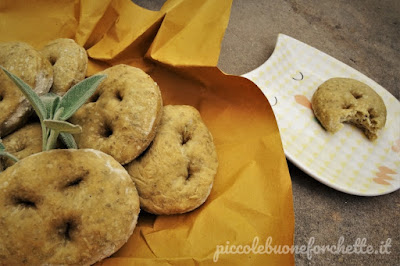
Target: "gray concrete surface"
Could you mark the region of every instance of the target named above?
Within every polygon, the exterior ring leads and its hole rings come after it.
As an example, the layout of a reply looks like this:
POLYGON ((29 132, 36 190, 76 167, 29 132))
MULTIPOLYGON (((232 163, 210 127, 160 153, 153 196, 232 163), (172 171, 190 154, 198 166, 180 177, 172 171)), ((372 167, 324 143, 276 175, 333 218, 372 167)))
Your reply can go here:
MULTIPOLYGON (((226 73, 240 75, 249 72, 267 60, 273 51, 278 33, 284 33, 310 45, 332 56, 356 69, 382 85, 398 99, 400 98, 400 0, 319 0, 234 0, 229 24, 223 42, 218 66, 226 73)), ((358 238, 366 238, 366 244, 376 248, 384 241, 391 237, 390 254, 314 254, 311 259, 304 254, 295 254, 296 265, 400 265, 400 191, 377 197, 358 197, 336 191, 316 181, 289 162, 288 163, 293 185, 293 192, 296 223, 294 244, 299 245, 307 245, 311 238, 315 239, 315 245, 335 245, 343 235, 345 245, 353 245, 358 238)), ((157 10, 164 1, 133 0, 148 9, 157 10)))

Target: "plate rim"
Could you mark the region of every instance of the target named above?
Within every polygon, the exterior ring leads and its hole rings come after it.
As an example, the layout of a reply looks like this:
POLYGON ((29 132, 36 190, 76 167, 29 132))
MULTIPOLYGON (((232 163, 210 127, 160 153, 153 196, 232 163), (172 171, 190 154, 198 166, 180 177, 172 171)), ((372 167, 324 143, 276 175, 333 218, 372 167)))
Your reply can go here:
MULTIPOLYGON (((263 93, 265 97, 268 101, 274 114, 277 125, 280 132, 282 145, 286 158, 297 167, 305 173, 319 182, 331 188, 344 193, 352 195, 361 196, 369 196, 367 197, 384 195, 392 193, 400 189, 400 184, 391 186, 391 188, 380 192, 376 190, 369 191, 363 192, 349 188, 344 187, 329 181, 329 179, 318 174, 311 168, 304 165, 304 163, 293 155, 292 155, 290 151, 284 148, 283 141, 284 135, 279 127, 277 116, 273 107, 265 92, 258 86, 263 93)), ((244 77, 250 80, 255 83, 257 83, 250 78, 251 73, 256 73, 260 70, 273 58, 274 58, 279 50, 282 49, 279 45, 284 39, 288 39, 289 41, 298 43, 308 48, 316 51, 322 55, 326 56, 337 64, 342 66, 349 70, 354 71, 359 75, 376 85, 380 90, 376 92, 382 97, 380 93, 384 92, 386 94, 385 97, 391 97, 396 100, 396 102, 400 107, 400 102, 388 91, 373 80, 357 70, 353 68, 333 57, 311 46, 285 34, 279 32, 277 39, 274 50, 269 58, 263 63, 259 66, 252 70, 242 75, 244 77)), ((297 60, 294 60, 293 64, 297 64, 297 60)))

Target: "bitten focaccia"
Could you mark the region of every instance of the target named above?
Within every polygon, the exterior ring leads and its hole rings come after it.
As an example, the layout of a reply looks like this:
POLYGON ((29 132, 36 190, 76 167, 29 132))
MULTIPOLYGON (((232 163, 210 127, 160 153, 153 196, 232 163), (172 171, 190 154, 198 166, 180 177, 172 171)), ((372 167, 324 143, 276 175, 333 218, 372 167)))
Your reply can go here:
POLYGON ((74 124, 79 124, 82 128, 82 133, 74 136, 80 148, 91 148, 99 150, 111 155, 121 164, 125 164, 130 162, 145 150, 154 137, 162 114, 162 100, 160 91, 158 86, 151 78, 151 77, 141 70, 130 66, 121 64, 109 68, 97 74, 107 74, 107 78, 100 84, 95 93, 69 120, 74 124))
POLYGON ((88 57, 85 49, 77 44, 74 40, 66 38, 59 38, 51 41, 40 51, 50 62, 53 66, 54 80, 51 90, 53 92, 62 95, 66 93, 71 87, 85 78, 88 64, 88 57))
POLYGON ((0 265, 90 265, 111 255, 125 243, 135 228, 139 212, 139 199, 135 186, 126 170, 110 156, 99 151, 87 149, 80 150, 55 150, 39 153, 28 157, 8 168, 0 175, 0 265))
POLYGON ((205 202, 210 193, 218 165, 217 156, 212 136, 203 122, 198 111, 191 106, 179 105, 166 105, 164 109, 160 125, 157 134, 149 148, 139 157, 127 166, 128 171, 135 183, 139 193, 141 206, 144 210, 156 214, 175 214, 188 212, 198 207, 205 202))
MULTIPOLYGON (((20 78, 25 82, 39 95, 47 93, 52 85, 53 79, 53 74, 51 65, 43 56, 27 43, 19 42, 7 42, 5 43, 0 43, 0 64, 6 69, 20 78)), ((31 114, 32 108, 29 102, 18 88, 4 72, 3 70, 0 70, 0 137, 3 137, 18 128, 26 121, 27 117, 31 114)))
POLYGON ((315 115, 323 126, 328 132, 335 133, 343 127, 342 122, 348 122, 355 125, 363 130, 365 135, 371 140, 376 139, 378 131, 385 126, 387 110, 381 97, 371 88, 362 82, 348 78, 332 78, 320 85, 312 98, 312 108, 315 115))

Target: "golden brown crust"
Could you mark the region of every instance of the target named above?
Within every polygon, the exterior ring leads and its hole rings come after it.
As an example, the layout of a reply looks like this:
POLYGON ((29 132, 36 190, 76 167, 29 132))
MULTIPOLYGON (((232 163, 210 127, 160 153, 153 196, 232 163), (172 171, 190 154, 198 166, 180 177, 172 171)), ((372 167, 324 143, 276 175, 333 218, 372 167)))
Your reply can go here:
POLYGON ((218 165, 217 155, 211 134, 201 119, 199 112, 191 106, 168 105, 164 107, 163 116, 157 134, 148 150, 136 160, 127 166, 128 171, 135 183, 139 193, 141 206, 144 210, 156 214, 174 214, 188 212, 202 205, 210 193, 218 165))
POLYGON ((371 140, 376 139, 378 130, 384 127, 386 120, 386 108, 382 99, 372 88, 361 82, 353 79, 345 78, 332 78, 321 84, 312 97, 312 108, 315 115, 323 126, 328 132, 335 133, 343 127, 342 122, 348 122, 353 124, 362 129, 367 137, 371 140))
POLYGON ((154 137, 162 114, 162 100, 160 91, 158 86, 151 78, 151 77, 141 70, 127 65, 117 65, 97 74, 106 74, 107 78, 100 84, 96 92, 87 103, 82 106, 70 119, 71 122, 82 126, 82 133, 75 135, 77 143, 80 148, 92 148, 100 150, 112 156, 122 164, 129 163, 143 151, 144 151, 154 137))
MULTIPOLYGON (((42 131, 41 127, 39 123, 32 123, 25 126, 16 131, 2 139, 3 144, 8 152, 10 153, 20 160, 28 156, 42 151, 42 131)), ((0 164, 2 164, 4 169, 9 167, 15 163, 15 162, 9 159, 4 158, 0 158, 0 164)))
MULTIPOLYGON (((52 85, 53 77, 52 69, 50 63, 38 52, 28 44, 21 42, 8 42, 6 43, 0 43, 0 64, 9 71, 19 77, 29 85, 39 95, 47 93, 52 85)), ((32 108, 30 104, 17 87, 1 69, 0 71, 0 132, 0 137, 3 137, 22 125, 26 121, 27 117, 31 114, 32 108)))
POLYGON ((41 51, 45 58, 53 65, 54 79, 53 85, 50 91, 61 95, 66 93, 71 87, 85 78, 88 64, 88 57, 85 49, 77 44, 74 40, 66 38, 59 38, 48 43, 41 51))
POLYGON ((20 161, 0 174, 0 265, 35 265, 50 264, 63 265, 67 264, 80 265, 89 265, 109 256, 121 247, 127 240, 135 228, 139 212, 139 200, 135 186, 126 170, 110 156, 98 151, 81 149, 83 150, 55 150, 39 153, 28 157, 20 161))

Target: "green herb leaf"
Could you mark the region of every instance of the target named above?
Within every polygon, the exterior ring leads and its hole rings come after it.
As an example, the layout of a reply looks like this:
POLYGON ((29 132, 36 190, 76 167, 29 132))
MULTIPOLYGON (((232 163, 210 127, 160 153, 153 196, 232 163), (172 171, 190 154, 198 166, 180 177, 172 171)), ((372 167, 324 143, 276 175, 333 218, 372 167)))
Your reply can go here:
POLYGON ((43 122, 46 127, 58 132, 65 132, 73 134, 80 133, 82 132, 82 128, 78 125, 75 125, 65 121, 55 120, 49 120, 45 119, 47 120, 43 120, 43 122))
POLYGON ((8 158, 16 162, 20 161, 17 159, 19 158, 17 158, 13 155, 9 153, 4 151, 0 151, 0 157, 3 156, 8 158))
POLYGON ((0 157, 5 156, 3 157, 7 157, 16 162, 18 161, 18 158, 17 158, 13 155, 6 151, 6 149, 4 145, 1 140, 0 138, 0 157))
POLYGON ((62 98, 58 95, 53 93, 48 93, 39 97, 43 103, 46 109, 46 115, 45 119, 53 119, 53 116, 59 105, 60 99, 62 98))
POLYGON ((72 116, 90 97, 95 91, 102 80, 106 78, 106 75, 95 75, 82 81, 75 85, 67 91, 60 101, 59 108, 63 107, 65 112, 60 116, 59 120, 66 120, 72 116))
MULTIPOLYGON (((40 97, 31 89, 29 85, 19 78, 0 66, 6 74, 18 87, 30 102, 39 118, 41 123, 43 144, 42 151, 54 148, 56 144, 59 135, 68 148, 78 148, 76 142, 71 134, 80 133, 82 130, 79 125, 74 125, 68 122, 64 121, 71 117, 89 98, 95 91, 102 80, 107 77, 104 75, 96 75, 82 81, 74 86, 62 97, 59 96, 53 93, 48 93, 40 97)), ((6 156, 11 158, 13 156, 5 151, 4 145, 2 145, 0 139, 0 155, 6 156)))
POLYGON ((78 149, 78 147, 76 143, 74 138, 73 138, 72 134, 64 132, 60 132, 60 138, 65 145, 66 145, 68 149, 78 149))
POLYGON ((42 101, 40 99, 38 95, 31 89, 29 85, 24 82, 23 80, 11 73, 3 67, 1 65, 0 67, 13 82, 19 87, 21 91, 26 97, 29 101, 33 107, 38 116, 41 121, 46 118, 46 108, 42 101))

